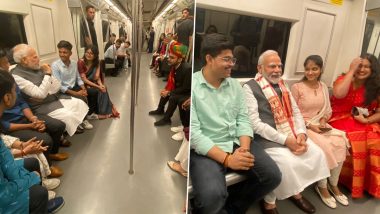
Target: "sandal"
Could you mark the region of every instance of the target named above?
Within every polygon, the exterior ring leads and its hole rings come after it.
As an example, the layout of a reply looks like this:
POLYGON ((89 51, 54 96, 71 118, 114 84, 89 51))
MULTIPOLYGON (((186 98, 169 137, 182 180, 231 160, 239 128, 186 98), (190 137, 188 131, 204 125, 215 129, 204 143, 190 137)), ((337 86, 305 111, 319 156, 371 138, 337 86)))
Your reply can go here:
POLYGON ((179 164, 175 162, 173 161, 168 161, 167 164, 169 168, 175 172, 176 172, 185 177, 189 176, 188 175, 188 173, 187 172, 183 172, 176 168, 176 163, 177 164, 178 164, 177 166, 179 166, 182 170, 182 168, 179 164))

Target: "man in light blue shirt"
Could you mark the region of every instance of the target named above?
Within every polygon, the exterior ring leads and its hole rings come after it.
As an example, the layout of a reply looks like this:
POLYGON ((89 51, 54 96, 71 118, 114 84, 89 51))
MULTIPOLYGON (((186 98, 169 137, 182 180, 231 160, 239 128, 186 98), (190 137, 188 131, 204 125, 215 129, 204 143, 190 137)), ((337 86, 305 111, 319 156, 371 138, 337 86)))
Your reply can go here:
POLYGON ((72 54, 71 50, 73 45, 67 41, 62 40, 58 44, 59 53, 60 59, 56 60, 52 65, 52 70, 53 76, 57 78, 61 83, 61 92, 81 99, 86 100, 87 95, 87 91, 84 86, 84 83, 81 78, 78 71, 77 62, 69 58, 72 54))
POLYGON ((249 118, 244 95, 241 85, 237 80, 230 78, 231 70, 236 61, 232 54, 233 44, 222 34, 209 34, 204 38, 201 51, 206 63, 202 70, 193 75, 191 114, 191 130, 190 175, 194 191, 194 208, 197 213, 217 214, 224 213, 245 213, 252 203, 262 198, 279 184, 281 179, 281 173, 274 162, 257 143, 252 141, 253 133, 249 118), (230 170, 245 175, 248 179, 233 186, 227 191, 225 175, 230 170))
MULTIPOLYGON (((97 99, 97 90, 91 90, 87 91, 78 71, 78 67, 76 61, 70 59, 72 52, 72 45, 69 41, 61 40, 57 45, 59 52, 59 57, 61 58, 52 63, 52 72, 53 76, 61 82, 61 87, 60 89, 62 93, 78 98, 82 100, 88 104, 88 99, 97 99)), ((90 124, 88 120, 84 120, 80 126, 86 129, 91 129, 94 127, 90 124)))

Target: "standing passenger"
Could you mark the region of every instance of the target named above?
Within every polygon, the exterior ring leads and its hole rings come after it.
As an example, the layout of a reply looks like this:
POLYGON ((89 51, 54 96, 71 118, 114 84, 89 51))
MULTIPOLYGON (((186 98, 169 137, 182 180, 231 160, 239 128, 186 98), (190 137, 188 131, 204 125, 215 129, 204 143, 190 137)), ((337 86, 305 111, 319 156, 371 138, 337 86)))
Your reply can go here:
POLYGON ((243 91, 239 82, 230 78, 231 70, 236 61, 232 54, 233 45, 225 36, 218 34, 210 34, 205 37, 202 47, 202 54, 206 62, 205 68, 194 74, 193 81, 191 111, 191 141, 190 162, 190 175, 194 191, 194 205, 197 212, 207 214, 245 213, 251 204, 260 199, 273 190, 279 183, 281 179, 281 173, 274 162, 252 138, 253 133, 249 119, 243 91), (233 186, 227 191, 225 176, 228 170, 247 176, 246 180, 233 186))
POLYGON ((98 48, 97 37, 96 32, 94 24, 95 13, 96 11, 94 6, 90 5, 86 6, 86 20, 83 20, 81 26, 81 32, 83 37, 84 35, 84 46, 91 45, 91 44, 97 46, 98 48))

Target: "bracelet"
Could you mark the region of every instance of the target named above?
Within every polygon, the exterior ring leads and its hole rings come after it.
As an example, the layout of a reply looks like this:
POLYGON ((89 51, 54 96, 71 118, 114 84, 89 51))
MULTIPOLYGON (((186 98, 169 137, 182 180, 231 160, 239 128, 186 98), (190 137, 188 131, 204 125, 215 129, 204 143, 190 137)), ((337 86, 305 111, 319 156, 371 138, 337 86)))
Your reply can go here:
POLYGON ((227 153, 227 154, 224 159, 223 162, 223 166, 227 168, 228 166, 228 161, 230 154, 231 153, 227 153))

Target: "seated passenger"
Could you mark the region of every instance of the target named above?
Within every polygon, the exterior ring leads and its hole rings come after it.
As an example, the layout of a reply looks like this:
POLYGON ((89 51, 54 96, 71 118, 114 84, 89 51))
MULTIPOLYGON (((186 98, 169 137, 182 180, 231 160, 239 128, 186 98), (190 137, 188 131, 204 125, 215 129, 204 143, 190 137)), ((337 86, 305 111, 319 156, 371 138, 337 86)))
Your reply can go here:
POLYGON ((88 102, 91 107, 91 112, 95 112, 89 116, 100 119, 104 119, 112 117, 119 118, 120 114, 112 103, 109 97, 106 87, 103 82, 103 77, 100 71, 99 60, 99 53, 97 47, 90 45, 85 48, 85 53, 82 59, 78 60, 78 69, 81 77, 88 91, 97 90, 98 96, 93 98, 89 98, 88 102))
POLYGON ((49 169, 49 165, 45 157, 42 152, 46 151, 47 147, 42 146, 43 141, 36 141, 34 137, 26 142, 19 141, 19 139, 8 135, 1 134, 2 139, 7 148, 11 150, 11 152, 15 159, 20 160, 24 160, 24 164, 20 166, 23 166, 30 171, 37 171, 41 174, 42 184, 48 191, 49 195, 49 199, 55 198, 55 192, 51 191, 59 186, 60 182, 59 178, 46 178, 51 174, 51 170, 49 169), (29 159, 33 159, 37 160, 37 169, 33 169, 31 170, 26 166, 29 159))
MULTIPOLYGON (((33 172, 29 172, 23 167, 16 164, 9 150, 4 144, 2 139, 0 137, 0 213, 22 213, 43 214, 48 212, 55 212, 63 206, 64 202, 62 197, 55 198, 48 203, 48 194, 46 189, 40 185, 39 186, 40 180, 38 173, 33 172), (48 204, 50 209, 48 211, 48 204)), ((16 100, 16 85, 12 76, 7 72, 0 72, 0 119, 4 110, 13 106, 16 100)))
POLYGON ((315 188, 324 203, 331 208, 336 208, 336 201, 344 205, 348 206, 348 200, 346 196, 342 194, 337 185, 344 160, 346 159, 348 141, 344 132, 335 129, 331 129, 331 126, 326 122, 330 119, 332 111, 331 109, 329 95, 327 86, 322 82, 320 80, 322 74, 323 62, 322 58, 317 55, 312 55, 305 59, 304 65, 305 69, 303 79, 299 82, 294 84, 291 89, 291 92, 302 114, 306 124, 307 132, 308 137, 322 149, 325 154, 330 171, 329 184, 327 184, 327 179, 320 180, 315 188), (335 199, 330 195, 329 190, 331 191, 335 199))
POLYGON ((193 81, 191 111, 191 127, 190 176, 194 192, 194 206, 196 213, 208 214, 213 213, 245 213, 252 203, 259 200, 274 189, 279 183, 281 179, 281 173, 273 160, 268 156, 257 142, 251 140, 253 134, 241 85, 237 80, 230 78, 231 70, 235 61, 232 54, 233 45, 224 35, 216 34, 210 34, 205 37, 202 47, 202 52, 206 65, 202 70, 194 74, 193 81), (246 176, 247 179, 235 185, 229 187, 227 192, 225 176, 229 170, 246 176))
MULTIPOLYGON (((77 61, 71 60, 70 57, 72 54, 71 49, 72 51, 72 46, 70 42, 63 40, 58 43, 57 47, 59 52, 60 59, 53 62, 52 67, 52 72, 54 77, 58 79, 62 83, 60 88, 61 92, 68 95, 82 100, 87 103, 87 97, 91 97, 90 99, 97 99, 97 90, 89 90, 89 94, 87 91, 81 78, 79 74, 77 65, 77 61)), ((84 129, 92 129, 93 127, 86 118, 81 125, 84 129)), ((88 115, 93 113, 91 106, 88 115)))
POLYGON ((114 45, 115 43, 116 38, 116 34, 115 33, 111 33, 109 40, 106 44, 104 50, 106 52, 110 46, 114 45))
POLYGON ((282 200, 290 197, 297 207, 308 213, 314 213, 316 209, 301 193, 306 187, 315 182, 330 176, 325 156, 320 148, 307 137, 305 123, 295 101, 281 77, 282 73, 282 64, 278 53, 272 50, 268 50, 260 55, 257 66, 258 72, 254 78, 246 83, 243 88, 246 95, 249 116, 255 135, 254 139, 264 148, 266 153, 275 161, 283 174, 281 183, 275 190, 265 196, 262 208, 264 213, 278 213, 275 203, 277 199, 282 200))
POLYGON ((126 56, 127 56, 125 51, 120 51, 122 41, 119 39, 117 40, 116 40, 115 44, 109 47, 106 51, 104 55, 106 63, 115 64, 115 68, 114 69, 111 73, 111 75, 116 76, 119 72, 119 70, 123 68, 123 64, 126 56))
POLYGON ((172 136, 172 139, 178 141, 182 141, 184 138, 184 134, 183 129, 190 126, 190 109, 191 99, 190 97, 181 103, 178 103, 179 112, 182 125, 177 127, 171 127, 171 131, 175 132, 177 133, 172 136))
POLYGON ((155 126, 160 126, 168 124, 171 124, 171 118, 180 102, 182 104, 185 100, 189 98, 191 91, 191 84, 192 68, 188 63, 184 62, 187 52, 187 48, 186 46, 176 42, 174 42, 170 47, 169 54, 168 63, 171 67, 167 85, 164 90, 161 91, 161 96, 160 100, 159 105, 155 111, 152 111, 148 114, 154 114, 159 113, 164 111, 165 103, 169 101, 168 107, 164 113, 164 117, 160 120, 154 123, 155 126))
POLYGON ((189 127, 185 127, 183 131, 185 136, 183 140, 180 148, 174 159, 176 161, 168 161, 167 164, 170 169, 176 172, 185 177, 189 176, 188 175, 187 171, 188 167, 189 147, 189 127))
POLYGON ((20 88, 24 99, 29 105, 35 114, 42 115, 47 115, 63 122, 66 124, 66 131, 71 136, 76 132, 77 128, 82 122, 88 111, 88 106, 81 100, 73 97, 56 94, 60 91, 61 84, 55 77, 51 76, 52 72, 50 66, 46 64, 40 66, 40 61, 35 49, 28 45, 24 44, 18 44, 13 49, 13 57, 17 65, 11 72, 13 75, 17 84, 20 88))
MULTIPOLYGON (((50 165, 50 160, 64 160, 68 158, 68 153, 58 153, 60 145, 65 146, 69 146, 70 142, 65 139, 61 143, 61 137, 65 129, 65 124, 59 120, 57 120, 46 115, 34 115, 27 103, 23 99, 19 88, 16 84, 16 94, 17 96, 15 105, 10 109, 4 111, 1 119, 0 120, 3 130, 3 132, 17 137, 24 141, 27 141, 35 136, 39 140, 43 140, 48 149, 44 153, 48 159, 50 165)), ((0 50, 0 68, 0 72, 7 72, 9 68, 9 63, 4 51, 0 50), (7 71, 1 70, 1 69, 5 69, 7 71)), ((51 177, 58 177, 63 174, 62 170, 57 166, 51 166, 51 177)))
POLYGON ((348 156, 343 166, 340 178, 340 182, 350 189, 351 189, 353 198, 362 198, 364 190, 376 198, 380 198, 380 163, 379 159, 380 149, 380 89, 380 73, 378 61, 374 55, 366 54, 360 57, 356 58, 352 61, 348 72, 338 77, 333 86, 333 97, 331 98, 332 112, 332 116, 329 122, 332 127, 346 132, 351 145, 351 156, 348 156), (353 107, 366 108, 367 112, 363 111, 358 112, 352 111, 353 107))

